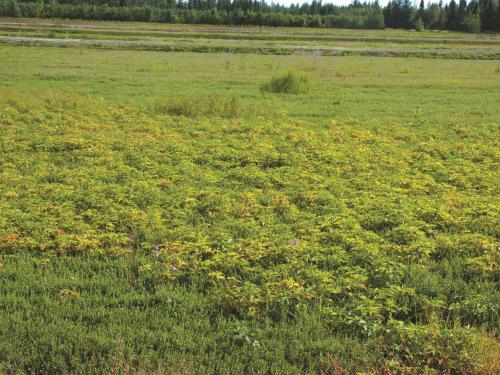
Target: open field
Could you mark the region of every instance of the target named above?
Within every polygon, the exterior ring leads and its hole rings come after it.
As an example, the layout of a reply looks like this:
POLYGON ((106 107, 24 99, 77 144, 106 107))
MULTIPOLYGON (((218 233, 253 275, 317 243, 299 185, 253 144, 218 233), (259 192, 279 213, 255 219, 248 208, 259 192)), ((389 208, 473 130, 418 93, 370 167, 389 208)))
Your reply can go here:
POLYGON ((120 49, 104 45, 93 49, 77 43, 66 46, 24 46, 0 42, 0 373, 73 374, 87 373, 190 374, 337 374, 364 373, 409 374, 497 374, 500 370, 499 322, 500 148, 500 64, 492 59, 448 58, 461 50, 499 51, 499 35, 389 31, 262 29, 168 25, 28 20, 22 25, 0 19, 0 35, 57 39, 79 37, 149 40, 191 39, 198 45, 233 43, 260 46, 270 42, 335 46, 345 42, 361 48, 450 49, 442 58, 301 55, 174 52, 120 49), (302 72, 310 79, 310 91, 297 95, 262 93, 261 84, 288 71, 302 72))
POLYGON ((87 47, 124 49, 196 52, 230 52, 268 54, 361 55, 407 57, 489 59, 500 59, 500 37, 494 34, 483 35, 443 32, 424 32, 365 30, 350 30, 334 29, 314 31, 310 29, 272 28, 257 27, 245 28, 159 24, 119 24, 111 22, 65 22, 59 21, 6 19, 0 22, 0 43, 23 45, 51 45, 72 46, 83 45, 87 47))

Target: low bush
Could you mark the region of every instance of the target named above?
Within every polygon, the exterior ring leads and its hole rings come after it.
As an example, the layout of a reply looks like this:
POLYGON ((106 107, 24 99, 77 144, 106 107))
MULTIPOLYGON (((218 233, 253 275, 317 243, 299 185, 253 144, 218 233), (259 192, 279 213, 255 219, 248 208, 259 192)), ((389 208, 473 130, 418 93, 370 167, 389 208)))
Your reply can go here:
POLYGON ((297 95, 298 94, 304 94, 309 92, 311 84, 309 78, 305 74, 297 72, 288 72, 287 74, 280 76, 272 78, 269 82, 262 84, 260 88, 262 92, 276 93, 291 94, 297 95))

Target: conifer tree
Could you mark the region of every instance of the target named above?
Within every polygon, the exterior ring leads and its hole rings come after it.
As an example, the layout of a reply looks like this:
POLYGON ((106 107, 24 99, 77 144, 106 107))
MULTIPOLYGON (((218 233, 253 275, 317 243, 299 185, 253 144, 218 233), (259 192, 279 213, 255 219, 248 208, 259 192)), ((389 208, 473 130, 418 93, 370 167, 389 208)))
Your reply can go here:
POLYGON ((494 6, 492 0, 480 0, 480 9, 481 31, 490 31, 495 29, 495 11, 494 6))
POLYGON ((4 5, 4 15, 8 17, 12 17, 16 18, 17 17, 21 17, 21 13, 17 0, 6 0, 5 4, 4 5))
POLYGON ((455 30, 457 27, 457 6, 455 0, 451 0, 449 4, 448 5, 446 12, 446 27, 451 30, 455 30))
POLYGON ((466 15, 467 1, 468 0, 460 0, 457 12, 456 17, 457 28, 462 29, 463 23, 466 15))
POLYGON ((499 31, 500 33, 500 1, 498 1, 497 12, 496 19, 497 27, 497 31, 499 31))
POLYGON ((421 0, 420 3, 416 18, 423 18, 424 16, 425 11, 425 7, 424 0, 421 0))

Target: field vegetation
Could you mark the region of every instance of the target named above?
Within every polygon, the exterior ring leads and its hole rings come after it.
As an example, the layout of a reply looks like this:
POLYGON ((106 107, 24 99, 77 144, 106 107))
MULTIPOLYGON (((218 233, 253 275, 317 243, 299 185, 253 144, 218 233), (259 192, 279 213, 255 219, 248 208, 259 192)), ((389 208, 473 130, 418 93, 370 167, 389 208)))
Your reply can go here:
POLYGON ((361 30, 333 29, 317 30, 312 29, 248 27, 242 28, 216 26, 102 22, 81 21, 68 23, 60 20, 6 19, 0 21, 0 44, 73 47, 84 46, 88 48, 138 50, 148 50, 170 52, 218 52, 293 55, 354 55, 437 58, 484 59, 500 59, 500 37, 496 34, 471 34, 442 31, 425 31, 418 33, 401 30, 361 30))
POLYGON ((0 372, 46 374, 114 373, 161 374, 324 374, 379 373, 402 374, 495 374, 499 372, 499 182, 500 76, 497 61, 353 56, 275 55, 169 52, 0 45, 0 372))

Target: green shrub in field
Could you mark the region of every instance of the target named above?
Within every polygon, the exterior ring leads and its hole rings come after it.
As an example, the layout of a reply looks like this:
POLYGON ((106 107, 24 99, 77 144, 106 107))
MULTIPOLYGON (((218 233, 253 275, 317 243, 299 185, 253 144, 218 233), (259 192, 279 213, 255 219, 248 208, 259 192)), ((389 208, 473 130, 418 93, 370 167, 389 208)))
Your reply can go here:
POLYGON ((424 30, 424 24, 421 18, 418 18, 415 22, 415 30, 419 32, 424 30))
POLYGON ((194 118, 199 117, 213 117, 228 118, 251 117, 265 114, 270 112, 261 106, 258 108, 250 103, 244 101, 237 97, 232 97, 200 95, 198 96, 186 96, 169 99, 165 101, 158 102, 153 106, 153 111, 160 114, 166 114, 174 116, 182 116, 194 118))
POLYGON ((272 78, 269 82, 262 84, 260 88, 262 92, 276 93, 291 94, 304 94, 309 92, 311 84, 309 78, 305 74, 297 72, 288 72, 287 74, 280 76, 272 78))

